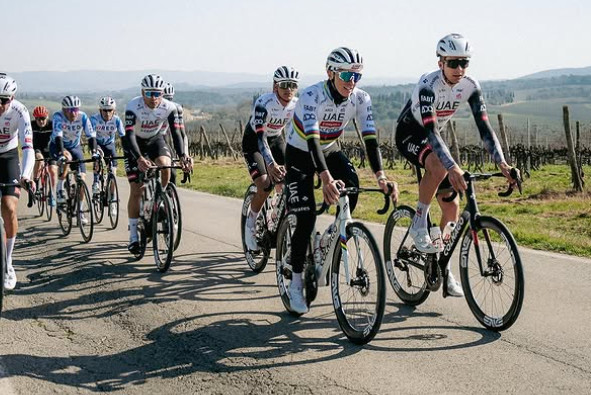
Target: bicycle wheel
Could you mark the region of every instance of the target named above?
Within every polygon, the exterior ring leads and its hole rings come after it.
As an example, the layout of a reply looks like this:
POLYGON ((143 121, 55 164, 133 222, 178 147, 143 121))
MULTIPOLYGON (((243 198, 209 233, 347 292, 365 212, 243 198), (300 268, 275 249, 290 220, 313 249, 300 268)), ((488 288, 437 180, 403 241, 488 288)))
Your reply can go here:
POLYGON ((288 285, 292 278, 292 267, 290 262, 291 254, 291 238, 296 225, 297 219, 294 215, 286 215, 280 225, 277 236, 276 265, 276 276, 278 289, 281 300, 284 306, 289 313, 295 316, 301 316, 301 314, 293 311, 291 308, 291 304, 288 292, 288 285))
POLYGON ((91 197, 87 185, 82 181, 80 181, 79 188, 79 194, 77 194, 77 221, 84 242, 87 243, 92 239, 94 226, 94 216, 91 197))
POLYGON ((511 233, 502 222, 494 218, 484 216, 479 218, 476 232, 466 231, 461 244, 460 267, 461 280, 467 303, 477 320, 485 327, 490 330, 499 331, 509 328, 517 319, 523 304, 524 292, 524 273, 517 245, 511 233), (485 275, 480 271, 479 258, 485 275))
MULTIPOLYGON (((245 241, 245 230, 246 222, 251 202, 257 190, 255 185, 251 184, 246 191, 242 207, 241 216, 241 234, 243 250, 247 263, 252 271, 259 273, 263 271, 267 264, 270 254, 270 248, 260 243, 261 239, 257 237, 259 240, 260 251, 252 251, 247 248, 245 241)), ((259 214, 259 217, 256 222, 257 236, 260 232, 258 231, 264 228, 264 220, 266 213, 263 205, 263 208, 259 214)))
POLYGON ((173 249, 175 251, 177 250, 180 244, 182 231, 182 214, 181 209, 180 202, 177 189, 175 184, 169 181, 166 191, 169 197, 171 203, 173 215, 174 236, 175 234, 173 249))
POLYGON ((413 208, 406 206, 399 206, 396 210, 392 212, 386 223, 384 234, 384 241, 383 245, 386 268, 389 281, 394 291, 401 301, 408 305, 416 306, 424 302, 428 297, 430 292, 427 288, 424 271, 425 264, 424 257, 414 246, 412 238, 408 235, 408 231, 415 213, 413 208))
POLYGON ((57 216, 60 227, 64 236, 66 236, 70 233, 72 226, 72 218, 73 214, 72 210, 73 206, 72 200, 77 200, 70 196, 71 190, 70 186, 68 181, 66 181, 63 187, 62 193, 63 193, 65 199, 65 203, 57 204, 56 209, 57 216))
POLYGON ((43 194, 43 188, 40 182, 37 183, 40 185, 37 185, 38 187, 34 194, 37 205, 38 211, 38 215, 39 217, 43 216, 45 209, 45 198, 43 194))
POLYGON ((98 194, 92 193, 92 206, 96 223, 99 224, 102 222, 104 215, 104 207, 105 191, 104 187, 105 182, 101 175, 98 182, 100 192, 98 194))
POLYGON ((1 218, 0 219, 0 277, 0 318, 2 313, 3 308, 4 290, 4 283, 6 272, 6 266, 5 243, 5 235, 4 224, 1 218))
POLYGON ((333 305, 339 325, 346 336, 355 344, 366 344, 374 338, 380 328, 385 308, 386 296, 384 272, 378 246, 373 236, 365 226, 357 221, 347 225, 346 232, 347 238, 345 251, 348 257, 348 269, 351 280, 347 281, 342 247, 338 243, 333 259, 331 270, 331 290, 333 305))
POLYGON ((108 213, 112 229, 116 228, 118 224, 119 214, 119 199, 118 186, 114 175, 110 174, 107 181, 106 192, 106 201, 108 213))
POLYGON ((52 192, 51 178, 49 172, 45 171, 43 177, 42 186, 43 190, 42 195, 43 193, 43 198, 45 205, 45 210, 47 221, 51 221, 53 213, 53 206, 49 204, 51 200, 55 206, 55 199, 52 192))
POLYGON ((155 204, 152 216, 152 238, 154 257, 156 266, 161 273, 165 272, 169 269, 173 255, 174 233, 173 215, 170 200, 165 192, 156 197, 155 204))
POLYGON ((137 228, 138 235, 139 247, 138 252, 133 255, 136 261, 140 260, 144 257, 147 245, 147 232, 144 220, 140 217, 137 228))

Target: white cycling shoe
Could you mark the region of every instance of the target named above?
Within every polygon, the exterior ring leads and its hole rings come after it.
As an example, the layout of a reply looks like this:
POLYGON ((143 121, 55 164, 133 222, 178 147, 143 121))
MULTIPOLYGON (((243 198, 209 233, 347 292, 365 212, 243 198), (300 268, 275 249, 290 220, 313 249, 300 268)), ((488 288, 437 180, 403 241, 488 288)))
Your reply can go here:
POLYGON ((7 290, 12 290, 16 287, 17 279, 15 271, 13 266, 12 265, 7 267, 7 271, 5 275, 4 282, 4 288, 7 290))
POLYGON ((464 294, 460 283, 456 281, 456 280, 450 270, 447 277, 447 295, 453 297, 464 297, 464 294))
POLYGON ((81 222, 83 225, 87 225, 89 224, 89 220, 83 213, 81 216, 81 222))
POLYGON ((293 285, 293 282, 290 282, 288 289, 288 294, 290 301, 290 307, 292 311, 299 314, 303 314, 308 312, 308 307, 305 299, 303 293, 303 287, 297 287, 293 285))
POLYGON ((441 251, 439 247, 433 243, 431 239, 427 229, 423 228, 416 230, 410 227, 409 232, 410 237, 412 238, 416 248, 421 252, 426 253, 436 253, 441 251))
POLYGON ((245 243, 247 248, 251 251, 259 251, 259 247, 256 238, 256 229, 257 228, 248 226, 248 222, 245 226, 245 243))

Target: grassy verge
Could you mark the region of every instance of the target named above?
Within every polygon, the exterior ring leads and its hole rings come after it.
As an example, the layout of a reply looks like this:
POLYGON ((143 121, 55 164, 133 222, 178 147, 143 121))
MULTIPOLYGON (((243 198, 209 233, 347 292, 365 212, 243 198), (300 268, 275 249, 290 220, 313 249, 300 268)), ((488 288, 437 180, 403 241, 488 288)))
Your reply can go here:
MULTIPOLYGON (((501 179, 478 182, 476 190, 481 214, 498 217, 509 227, 520 245, 542 250, 559 252, 579 256, 591 257, 591 196, 587 193, 574 195, 570 191, 570 171, 567 165, 552 165, 531 173, 532 177, 525 181, 523 196, 516 193, 508 198, 501 198, 496 195, 505 185, 501 179)), ((243 161, 220 160, 196 162, 196 171, 188 188, 225 196, 241 198, 250 183, 250 179, 243 161)), ((418 199, 416 177, 399 165, 396 169, 386 171, 390 177, 398 181, 400 189, 400 204, 415 206, 418 199)), ((385 223, 387 217, 376 214, 375 210, 381 207, 384 201, 376 194, 365 194, 360 197, 360 201, 355 212, 355 217, 375 222, 385 223)), ((358 169, 361 185, 374 186, 375 182, 370 169, 358 169)), ((436 203, 431 207, 436 219, 439 215, 439 209, 436 203)), ((591 174, 591 169, 585 168, 585 174, 591 174)))

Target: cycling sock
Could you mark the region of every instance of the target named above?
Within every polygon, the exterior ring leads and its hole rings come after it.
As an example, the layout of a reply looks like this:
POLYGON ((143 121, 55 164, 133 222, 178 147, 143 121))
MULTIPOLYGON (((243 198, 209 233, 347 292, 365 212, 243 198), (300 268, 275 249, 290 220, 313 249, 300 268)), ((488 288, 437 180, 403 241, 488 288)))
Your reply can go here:
POLYGON ((415 216, 413 217, 412 228, 413 230, 417 230, 422 228, 425 229, 427 228, 427 219, 429 211, 430 204, 426 204, 419 201, 417 205, 415 216))
POLYGON ((137 226, 138 222, 138 218, 129 218, 130 241, 131 242, 138 241, 137 226))
POLYGON ((6 239, 6 261, 7 267, 13 266, 12 265, 12 253, 14 248, 16 237, 15 235, 15 237, 6 239))
POLYGON ((250 227, 254 227, 256 222, 259 212, 255 212, 250 209, 249 212, 247 219, 247 226, 250 227))
POLYGON ((64 187, 65 180, 61 179, 59 179, 57 185, 57 190, 59 191, 63 190, 63 185, 64 187))
POLYGON ((298 288, 302 288, 303 286, 302 273, 298 273, 292 272, 292 276, 291 285, 292 283, 294 287, 298 288))

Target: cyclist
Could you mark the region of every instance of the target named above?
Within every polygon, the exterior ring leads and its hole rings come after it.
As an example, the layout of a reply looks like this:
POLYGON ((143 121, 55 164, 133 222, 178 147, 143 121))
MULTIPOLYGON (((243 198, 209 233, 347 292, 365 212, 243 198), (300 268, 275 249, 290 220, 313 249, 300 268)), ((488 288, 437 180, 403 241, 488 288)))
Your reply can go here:
MULTIPOLYGON (((193 165, 192 159, 186 154, 182 131, 184 127, 182 116, 178 112, 177 106, 163 97, 165 82, 159 75, 149 74, 141 80, 141 95, 131 100, 127 105, 125 115, 125 135, 123 139, 126 172, 130 186, 130 193, 128 203, 128 208, 130 239, 128 249, 134 255, 139 249, 137 227, 142 190, 139 181, 139 172, 145 172, 152 165, 152 161, 161 166, 171 166, 171 155, 169 147, 165 143, 162 131, 170 129, 176 152, 180 154, 182 171, 190 172, 193 165)), ((163 187, 166 188, 170 178, 170 169, 163 169, 161 174, 163 187)))
MULTIPOLYGON (((92 156, 96 159, 98 155, 96 148, 96 134, 86 113, 80 111, 81 103, 80 99, 76 96, 69 95, 64 97, 61 103, 62 110, 53 114, 53 129, 49 147, 52 157, 62 163, 66 161, 79 160, 84 160, 81 140, 83 130, 88 141, 92 156)), ((64 183, 69 169, 65 166, 63 174, 59 174, 59 178, 57 184, 57 203, 61 204, 65 203, 65 196, 63 190, 64 183)), ((70 168, 74 171, 79 169, 82 179, 85 180, 86 170, 85 163, 70 164, 70 168)), ((88 219, 83 216, 80 220, 86 224, 88 219)), ((56 170, 56 165, 51 166, 56 170)))
MULTIPOLYGON (((286 165, 287 169, 286 182, 289 191, 288 200, 288 211, 297 216, 297 224, 291 239, 291 262, 293 269, 293 277, 288 289, 292 309, 299 313, 305 313, 308 309, 302 293, 302 274, 306 251, 315 223, 314 173, 317 172, 322 182, 322 191, 324 200, 332 204, 339 200, 339 188, 359 185, 358 177, 351 162, 340 149, 337 140, 342 134, 349 121, 354 117, 359 121, 370 164, 380 188, 385 192, 389 190, 388 179, 382 169, 381 155, 377 141, 369 94, 356 87, 363 69, 363 59, 356 50, 340 46, 329 54, 326 65, 328 79, 311 86, 303 90, 297 103, 292 121, 287 128, 286 165)), ((397 200, 398 192, 396 183, 389 183, 392 187, 391 195, 393 200, 397 200)), ((350 198, 351 212, 355 208, 358 198, 352 194, 350 198)))
MULTIPOLYGON (((11 183, 20 182, 24 186, 31 184, 30 180, 34 164, 33 136, 29 113, 25 106, 14 98, 17 91, 17 82, 7 75, 0 75, 0 123, 2 127, 2 133, 0 133, 0 183, 11 183), (18 151, 19 139, 22 151, 22 163, 19 167, 19 155, 18 151)), ((5 289, 11 290, 15 288, 17 281, 16 273, 12 264, 12 256, 18 227, 17 214, 17 205, 20 194, 20 188, 16 187, 2 187, 1 211, 6 237, 6 274, 4 284, 5 289)))
MULTIPOLYGON (((35 184, 39 188, 38 184, 42 169, 44 165, 42 159, 50 159, 49 165, 56 163, 51 157, 49 150, 49 144, 52 131, 52 122, 49 118, 49 110, 44 106, 36 106, 33 111, 34 122, 32 122, 33 140, 36 161, 33 172, 35 184)), ((57 176, 53 168, 50 166, 49 171, 52 186, 56 184, 57 180, 57 176)), ((53 207, 55 203, 53 194, 50 194, 48 204, 53 207)))
MULTIPOLYGON (((99 112, 92 115, 90 119, 92 126, 96 133, 96 139, 98 145, 106 157, 116 157, 115 139, 117 134, 121 139, 125 133, 122 121, 119 116, 115 114, 116 106, 115 100, 109 96, 105 96, 100 99, 99 104, 99 112)), ((100 194, 99 175, 95 168, 94 176, 94 180, 92 188, 94 196, 100 194)), ((117 159, 111 159, 110 164, 112 173, 116 175, 117 163, 117 159)), ((112 208, 116 210, 117 207, 112 208)))
MULTIPOLYGON (((163 97, 177 106, 177 111, 180 117, 184 116, 183 115, 183 109, 182 105, 173 101, 175 93, 174 86, 170 82, 166 82, 163 93, 163 97)), ((165 136, 165 140, 172 152, 176 156, 178 156, 174 149, 174 145, 171 134, 167 132, 170 130, 168 127, 161 132, 165 136)), ((180 131, 183 136, 185 151, 188 155, 188 139, 184 127, 180 131)), ((170 182, 176 184, 176 170, 171 168, 170 178, 170 182)))
POLYGON ((243 154, 251 177, 257 188, 257 192, 252 199, 245 227, 245 243, 250 250, 255 251, 259 249, 256 239, 256 219, 270 191, 270 183, 283 180, 285 173, 285 142, 282 132, 286 124, 292 119, 295 106, 298 99, 294 96, 297 92, 299 80, 299 73, 293 67, 281 66, 274 71, 272 92, 261 95, 254 103, 250 119, 245 128, 242 143, 243 154))
MULTIPOLYGON (((400 114, 396 131, 396 143, 399 150, 414 165, 424 168, 425 172, 419 186, 419 200, 409 233, 419 251, 433 253, 440 251, 442 246, 433 244, 427 229, 427 217, 432 199, 437 193, 437 199, 442 211, 441 229, 450 221, 457 221, 459 214, 459 197, 450 202, 445 202, 443 198, 452 196, 453 190, 460 192, 466 191, 467 186, 463 176, 464 172, 452 157, 448 148, 441 137, 441 132, 463 102, 468 102, 485 147, 510 182, 515 182, 510 175, 510 167, 506 162, 496 135, 489 122, 483 95, 479 83, 465 74, 472 54, 472 49, 467 39, 459 34, 448 34, 437 43, 436 54, 439 58, 438 70, 422 75, 410 99, 400 114)), ((446 279, 447 293, 451 296, 462 297, 463 293, 461 288, 447 268, 446 279)))

